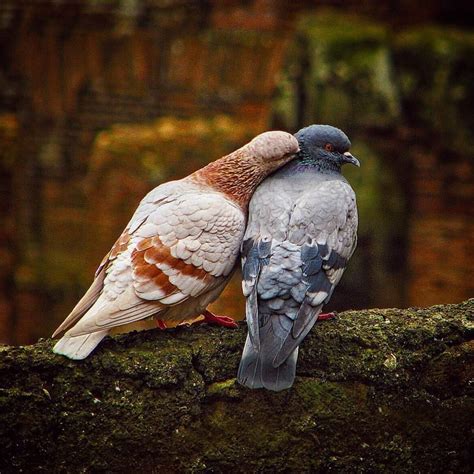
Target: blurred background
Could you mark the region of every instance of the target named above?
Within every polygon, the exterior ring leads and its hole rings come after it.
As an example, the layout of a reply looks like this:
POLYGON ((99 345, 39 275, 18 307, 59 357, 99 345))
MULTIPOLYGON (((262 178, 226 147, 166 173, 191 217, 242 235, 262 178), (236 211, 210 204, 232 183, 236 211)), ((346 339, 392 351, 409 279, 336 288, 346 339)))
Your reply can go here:
MULTIPOLYGON (((330 309, 424 305, 455 302, 474 296, 472 267, 474 252, 473 186, 474 114, 474 62, 473 3, 456 1, 397 1, 159 0, 44 0, 35 2, 2 0, 0 12, 0 343, 25 344, 50 335, 90 284, 96 267, 122 230, 140 200, 154 185, 183 176, 242 145, 255 134, 272 128, 293 131, 312 123, 328 123, 342 128, 353 141, 353 152, 362 162, 362 168, 345 170, 357 193, 360 216, 359 246, 330 305, 330 309)), ((238 275, 212 309, 241 319, 244 313, 238 275)))

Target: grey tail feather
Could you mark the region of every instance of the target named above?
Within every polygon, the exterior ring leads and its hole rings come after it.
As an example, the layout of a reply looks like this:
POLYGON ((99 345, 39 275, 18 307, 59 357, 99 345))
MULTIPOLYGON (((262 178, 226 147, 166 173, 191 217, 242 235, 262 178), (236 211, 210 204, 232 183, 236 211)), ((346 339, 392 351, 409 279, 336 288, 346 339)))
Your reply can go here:
POLYGON ((273 361, 273 365, 276 367, 285 362, 289 356, 299 345, 315 324, 322 308, 322 304, 315 308, 311 307, 307 302, 303 302, 296 318, 297 323, 300 317, 304 324, 300 326, 296 337, 292 331, 286 336, 281 346, 277 352, 273 361))
MULTIPOLYGON (((260 340, 261 344, 260 351, 255 350, 249 335, 247 337, 238 371, 238 382, 249 388, 254 389, 263 387, 269 390, 275 391, 279 391, 290 388, 293 384, 296 371, 296 365, 298 354, 298 349, 297 347, 284 363, 277 367, 273 367, 273 360, 278 349, 276 346, 271 347, 270 345, 264 343, 266 342, 261 333, 260 340)), ((273 335, 266 332, 269 337, 273 335)))
POLYGON ((84 335, 74 336, 70 336, 66 333, 56 344, 53 349, 53 352, 57 354, 63 355, 71 359, 78 360, 84 359, 92 352, 105 336, 109 333, 108 329, 84 335))
POLYGON ((256 292, 256 288, 255 287, 246 299, 246 317, 248 328, 248 334, 253 345, 255 350, 258 351, 260 348, 259 331, 259 321, 258 304, 256 292))

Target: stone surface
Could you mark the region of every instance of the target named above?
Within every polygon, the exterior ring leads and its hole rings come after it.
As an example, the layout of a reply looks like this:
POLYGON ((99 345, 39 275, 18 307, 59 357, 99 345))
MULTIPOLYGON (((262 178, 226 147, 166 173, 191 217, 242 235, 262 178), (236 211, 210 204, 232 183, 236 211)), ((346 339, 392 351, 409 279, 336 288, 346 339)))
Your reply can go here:
POLYGON ((317 324, 302 346, 296 382, 292 389, 279 393, 251 391, 236 385, 235 376, 246 331, 204 327, 134 333, 106 340, 89 359, 76 363, 51 353, 52 341, 41 341, 33 346, 0 349, 0 472, 230 472, 328 472, 472 472, 474 400, 472 382, 474 375, 474 299, 461 304, 407 309, 378 309, 341 313, 337 320, 317 324))

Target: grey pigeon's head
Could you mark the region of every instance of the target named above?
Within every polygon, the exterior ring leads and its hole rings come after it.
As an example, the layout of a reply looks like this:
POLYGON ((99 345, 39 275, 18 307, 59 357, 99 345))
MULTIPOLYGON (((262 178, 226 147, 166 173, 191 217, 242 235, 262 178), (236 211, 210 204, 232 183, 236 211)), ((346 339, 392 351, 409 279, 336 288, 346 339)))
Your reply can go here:
POLYGON ((318 165, 318 168, 338 171, 344 163, 350 163, 356 166, 360 166, 359 162, 349 151, 351 143, 346 134, 339 129, 328 125, 311 125, 298 131, 295 136, 298 141, 300 148, 297 159, 301 163, 318 165))

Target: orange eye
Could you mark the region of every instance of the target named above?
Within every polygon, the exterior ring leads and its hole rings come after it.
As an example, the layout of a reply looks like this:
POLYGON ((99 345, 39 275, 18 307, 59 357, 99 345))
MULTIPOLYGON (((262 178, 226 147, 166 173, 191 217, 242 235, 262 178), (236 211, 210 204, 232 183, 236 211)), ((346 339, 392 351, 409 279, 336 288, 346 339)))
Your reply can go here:
POLYGON ((334 146, 330 143, 327 143, 325 146, 325 150, 331 152, 335 151, 334 150, 334 146))

